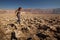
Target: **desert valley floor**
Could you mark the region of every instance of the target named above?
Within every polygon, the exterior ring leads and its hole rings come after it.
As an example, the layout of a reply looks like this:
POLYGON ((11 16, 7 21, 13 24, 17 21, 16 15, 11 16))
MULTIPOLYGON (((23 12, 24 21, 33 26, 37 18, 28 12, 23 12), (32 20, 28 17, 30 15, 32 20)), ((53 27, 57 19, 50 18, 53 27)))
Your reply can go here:
POLYGON ((11 13, 12 14, 8 14, 6 13, 4 14, 0 14, 0 40, 11 40, 11 32, 13 32, 14 31, 16 35, 15 35, 17 39, 18 40, 60 40, 60 14, 21 14, 21 18, 20 21, 21 19, 21 24, 19 24, 15 21, 17 21, 17 19, 16 15, 11 13), (12 27, 12 25, 13 25, 13 26, 12 27))

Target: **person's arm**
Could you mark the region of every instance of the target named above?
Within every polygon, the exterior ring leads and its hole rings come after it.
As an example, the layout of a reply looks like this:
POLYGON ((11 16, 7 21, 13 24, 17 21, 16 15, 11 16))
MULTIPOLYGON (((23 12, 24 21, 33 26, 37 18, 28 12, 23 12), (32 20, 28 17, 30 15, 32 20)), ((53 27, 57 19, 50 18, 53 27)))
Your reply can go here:
POLYGON ((17 10, 15 10, 15 15, 17 15, 17 10))
POLYGON ((15 10, 15 13, 17 13, 17 10, 15 10))

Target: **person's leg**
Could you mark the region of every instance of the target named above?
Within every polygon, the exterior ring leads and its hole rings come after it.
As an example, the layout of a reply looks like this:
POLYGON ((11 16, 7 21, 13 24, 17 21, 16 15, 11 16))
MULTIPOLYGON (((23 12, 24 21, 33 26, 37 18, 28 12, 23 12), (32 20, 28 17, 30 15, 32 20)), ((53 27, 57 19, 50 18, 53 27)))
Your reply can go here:
POLYGON ((20 14, 17 14, 17 21, 20 25, 20 14))
POLYGON ((18 16, 18 22, 20 25, 20 16, 18 16))

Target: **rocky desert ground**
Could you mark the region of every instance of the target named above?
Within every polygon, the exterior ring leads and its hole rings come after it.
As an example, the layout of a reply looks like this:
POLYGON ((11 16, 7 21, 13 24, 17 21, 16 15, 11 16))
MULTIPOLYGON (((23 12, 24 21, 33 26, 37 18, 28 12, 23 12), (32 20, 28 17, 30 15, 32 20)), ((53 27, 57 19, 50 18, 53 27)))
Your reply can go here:
POLYGON ((2 13, 4 14, 0 14, 0 40, 11 40, 11 32, 13 32, 13 30, 16 34, 16 36, 17 40, 60 40, 60 14, 36 14, 26 13, 28 14, 23 13, 22 12, 21 17, 20 21, 21 19, 21 24, 19 24, 15 21, 17 21, 17 18, 15 14, 13 13, 10 14, 6 13, 2 13))

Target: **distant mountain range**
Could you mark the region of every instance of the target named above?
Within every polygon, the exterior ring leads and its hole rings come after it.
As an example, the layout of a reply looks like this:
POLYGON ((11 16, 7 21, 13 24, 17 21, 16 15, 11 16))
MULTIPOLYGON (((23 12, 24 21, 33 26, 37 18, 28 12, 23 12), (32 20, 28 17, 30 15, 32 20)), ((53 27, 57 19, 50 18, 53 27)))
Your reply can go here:
POLYGON ((25 12, 37 13, 50 13, 55 14, 53 13, 58 14, 60 13, 60 8, 50 9, 32 9, 28 8, 30 9, 24 9, 25 12))
MULTIPOLYGON (((46 14, 44 13, 53 14, 60 14, 60 8, 50 9, 35 9, 27 8, 29 9, 24 9, 21 11, 25 12, 36 13, 40 13, 38 14, 43 13, 46 14)), ((16 11, 14 10, 1 10, 0 8, 0 13, 4 13, 8 12, 9 13, 14 13, 16 11)))

